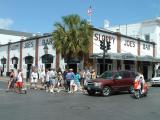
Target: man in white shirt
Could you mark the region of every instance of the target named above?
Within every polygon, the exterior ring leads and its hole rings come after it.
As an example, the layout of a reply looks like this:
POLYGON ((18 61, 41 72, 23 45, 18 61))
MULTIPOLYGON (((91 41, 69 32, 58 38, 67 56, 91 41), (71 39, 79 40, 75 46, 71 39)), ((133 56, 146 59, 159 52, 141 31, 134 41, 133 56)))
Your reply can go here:
POLYGON ((32 88, 37 89, 38 75, 38 74, 35 68, 34 68, 31 74, 31 88, 34 87, 32 88), (34 86, 33 87, 33 85, 34 85, 34 86))

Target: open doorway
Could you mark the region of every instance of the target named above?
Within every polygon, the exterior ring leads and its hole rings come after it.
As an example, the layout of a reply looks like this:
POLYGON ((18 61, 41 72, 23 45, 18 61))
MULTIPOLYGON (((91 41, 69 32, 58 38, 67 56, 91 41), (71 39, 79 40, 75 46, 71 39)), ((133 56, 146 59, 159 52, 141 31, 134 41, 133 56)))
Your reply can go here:
POLYGON ((74 64, 69 64, 69 69, 72 68, 74 73, 78 72, 77 71, 77 64, 75 63, 76 64, 72 63, 74 64))
POLYGON ((46 69, 50 70, 51 66, 51 64, 47 63, 49 64, 45 64, 45 69, 46 69))
POLYGON ((144 65, 146 66, 143 66, 143 71, 144 79, 147 80, 148 78, 148 66, 144 65))
POLYGON ((27 64, 27 68, 26 77, 26 82, 28 82, 30 78, 30 75, 32 71, 32 64, 27 64))

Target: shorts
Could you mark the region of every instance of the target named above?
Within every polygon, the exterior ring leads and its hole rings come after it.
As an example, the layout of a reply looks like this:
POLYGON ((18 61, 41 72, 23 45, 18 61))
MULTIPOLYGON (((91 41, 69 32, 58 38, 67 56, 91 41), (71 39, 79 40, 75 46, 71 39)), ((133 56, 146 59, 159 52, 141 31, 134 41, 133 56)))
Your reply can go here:
POLYGON ((75 83, 75 81, 74 80, 70 80, 70 85, 74 85, 75 83))
POLYGON ((50 82, 49 81, 45 81, 46 86, 49 87, 50 86, 50 82))
POLYGON ((31 79, 31 83, 37 83, 37 79, 31 79))
POLYGON ((16 82, 16 87, 23 87, 23 82, 16 82))

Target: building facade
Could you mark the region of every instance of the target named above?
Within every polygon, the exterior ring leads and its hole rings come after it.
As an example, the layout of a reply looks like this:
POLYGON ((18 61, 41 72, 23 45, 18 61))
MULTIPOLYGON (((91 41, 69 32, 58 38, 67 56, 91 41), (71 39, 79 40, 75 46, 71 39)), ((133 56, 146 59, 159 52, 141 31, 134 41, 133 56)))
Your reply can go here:
POLYGON ((111 45, 111 49, 105 52, 105 70, 128 70, 139 71, 143 72, 145 79, 151 79, 154 73, 154 67, 155 65, 158 61, 159 60, 155 58, 155 48, 156 44, 153 42, 145 41, 141 39, 127 36, 125 35, 123 35, 118 32, 112 32, 107 30, 94 28, 93 31, 93 46, 90 51, 90 58, 94 68, 96 68, 97 73, 100 74, 103 72, 103 65, 104 67, 103 58, 103 50, 100 49, 100 41, 104 40, 106 41, 110 41, 111 45))
POLYGON ((0 57, 1 61, 0 63, 0 67, 3 72, 3 75, 8 75, 10 70, 10 69, 14 69, 16 72, 18 69, 22 69, 24 74, 25 79, 26 78, 29 78, 31 67, 35 67, 40 71, 41 69, 50 68, 56 68, 60 67, 63 71, 65 68, 64 60, 60 58, 61 57, 59 53, 56 53, 56 51, 53 47, 52 35, 44 35, 42 36, 37 36, 16 42, 3 45, 0 46, 0 57), (46 48, 45 50, 43 49, 46 48))
MULTIPOLYGON (((118 32, 114 32, 108 31, 103 29, 93 28, 93 36, 91 40, 91 44, 89 50, 89 55, 85 57, 82 61, 76 60, 71 60, 70 67, 74 68, 75 70, 87 68, 92 69, 92 68, 96 69, 98 75, 103 72, 103 66, 105 66, 105 70, 123 70, 142 71, 144 75, 145 79, 150 79, 154 72, 154 67, 157 62, 159 62, 155 57, 155 46, 156 46, 154 42, 145 41, 138 38, 131 37, 123 35, 118 32), (100 48, 100 40, 110 41, 111 45, 111 49, 105 52, 105 64, 103 61, 103 52, 100 48)), ((28 38, 24 40, 22 38, 20 41, 3 45, 0 46, 0 67, 3 72, 3 75, 8 75, 11 68, 16 70, 19 69, 23 69, 24 77, 28 79, 29 77, 31 67, 35 67, 39 70, 47 68, 54 68, 58 69, 60 67, 64 72, 66 63, 61 57, 60 53, 57 52, 55 48, 53 48, 53 44, 52 35, 48 34, 49 35, 37 36, 28 38)))
MULTIPOLYGON (((157 17, 157 18, 146 20, 145 21, 132 24, 118 25, 117 26, 109 27, 108 29, 115 32, 120 32, 122 34, 133 37, 142 39, 146 41, 153 42, 157 43, 156 44, 155 49, 155 56, 156 58, 160 58, 160 17, 157 17)), ((158 68, 160 64, 159 63, 157 64, 155 69, 157 69, 158 68)))
POLYGON ((34 35, 32 33, 22 32, 10 30, 2 29, 0 29, 0 44, 7 44, 9 42, 16 42, 23 38, 24 39, 28 37, 30 37, 34 35))

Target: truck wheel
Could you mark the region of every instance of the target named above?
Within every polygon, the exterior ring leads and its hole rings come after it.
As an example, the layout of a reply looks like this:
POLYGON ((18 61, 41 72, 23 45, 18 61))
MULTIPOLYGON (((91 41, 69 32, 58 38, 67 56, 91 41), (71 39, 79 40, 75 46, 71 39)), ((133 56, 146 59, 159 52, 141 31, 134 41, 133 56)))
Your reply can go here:
POLYGON ((109 86, 105 86, 102 91, 102 95, 105 96, 110 96, 111 92, 111 88, 109 86))

